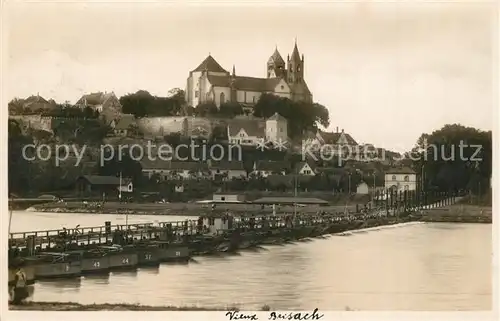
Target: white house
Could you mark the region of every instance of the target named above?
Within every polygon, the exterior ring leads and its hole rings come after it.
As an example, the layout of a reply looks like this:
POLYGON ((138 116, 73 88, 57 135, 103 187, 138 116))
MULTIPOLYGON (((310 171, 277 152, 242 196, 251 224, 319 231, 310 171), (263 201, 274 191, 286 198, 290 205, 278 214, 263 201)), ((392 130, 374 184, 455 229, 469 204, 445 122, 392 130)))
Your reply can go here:
POLYGON ((300 162, 295 165, 295 167, 292 173, 299 175, 311 176, 315 176, 316 174, 316 170, 315 166, 308 162, 300 162))
POLYGON ((277 113, 266 120, 265 136, 267 141, 275 142, 283 144, 288 141, 287 124, 288 123, 286 118, 277 113))
POLYGON ((385 190, 406 191, 412 191, 416 190, 417 182, 417 176, 416 172, 412 169, 407 167, 400 168, 395 168, 388 170, 385 174, 385 190))
POLYGON ((265 138, 265 131, 266 123, 259 119, 254 119, 248 118, 246 119, 234 119, 230 121, 227 127, 228 133, 228 139, 230 144, 236 145, 255 146, 261 141, 265 138))
POLYGON ((271 161, 258 161, 254 163, 254 166, 252 174, 255 175, 263 177, 267 177, 270 175, 285 175, 286 173, 287 168, 287 164, 283 162, 271 161))
POLYGON ((176 178, 189 179, 202 176, 204 172, 208 171, 206 163, 202 163, 190 161, 163 161, 160 159, 152 160, 144 159, 141 161, 142 171, 143 175, 148 177, 150 179, 155 175, 159 176, 160 180, 166 180, 172 178, 176 178))
POLYGON ((226 179, 230 180, 234 178, 247 178, 247 173, 244 167, 243 162, 237 161, 216 161, 208 160, 208 168, 210 171, 212 177, 214 180, 217 176, 221 176, 226 179))
POLYGON ((349 152, 352 156, 358 147, 358 143, 354 140, 350 134, 346 133, 343 129, 339 132, 338 126, 335 132, 331 132, 317 131, 315 134, 311 133, 304 139, 303 144, 304 146, 308 146, 308 149, 312 151, 320 151, 324 155, 332 154, 333 155, 339 155, 342 153, 347 153, 349 152))

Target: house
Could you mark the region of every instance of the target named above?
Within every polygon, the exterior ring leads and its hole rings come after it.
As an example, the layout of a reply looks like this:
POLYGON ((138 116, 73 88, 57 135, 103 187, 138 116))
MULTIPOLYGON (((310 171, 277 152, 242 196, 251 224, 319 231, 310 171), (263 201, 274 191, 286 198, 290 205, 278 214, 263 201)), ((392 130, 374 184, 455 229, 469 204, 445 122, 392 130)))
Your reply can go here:
POLYGON ((136 121, 135 116, 130 114, 122 114, 118 119, 114 120, 111 122, 111 126, 113 129, 114 134, 117 136, 126 136, 133 135, 137 134, 136 121))
POLYGON ((272 142, 280 144, 286 143, 288 140, 288 136, 287 129, 288 123, 286 118, 277 113, 266 120, 265 135, 266 140, 272 142))
POLYGON ((76 189, 78 193, 83 194, 99 193, 114 194, 118 194, 119 191, 124 192, 133 192, 133 184, 130 178, 122 178, 121 181, 119 177, 109 176, 89 175, 85 175, 77 178, 76 185, 76 189))
POLYGON ((235 178, 247 178, 247 173, 244 167, 243 162, 237 161, 216 161, 208 160, 208 169, 210 170, 212 178, 214 179, 218 177, 224 178, 229 180, 235 178))
POLYGON ((361 182, 357 185, 356 190, 356 194, 361 195, 365 195, 369 194, 369 189, 370 191, 368 184, 364 182, 361 182))
POLYGON ((293 172, 299 175, 315 176, 316 174, 316 167, 312 162, 308 162, 304 161, 302 162, 298 162, 295 166, 293 172))
POLYGON ((253 172, 252 170, 252 175, 264 177, 266 177, 270 175, 285 175, 287 170, 289 169, 289 164, 285 162, 275 161, 266 161, 262 160, 254 163, 253 172))
POLYGON ((103 92, 97 92, 84 95, 78 100, 75 106, 82 108, 89 107, 99 112, 102 118, 109 122, 113 121, 121 115, 122 110, 122 106, 114 92, 103 92))
POLYGON ((412 169, 408 167, 401 167, 397 168, 393 168, 385 172, 385 190, 392 190, 400 192, 401 191, 412 191, 416 190, 417 180, 417 176, 416 172, 412 169))
POLYGON ((350 134, 346 133, 343 128, 340 132, 337 126, 336 132, 330 132, 318 131, 315 133, 308 133, 305 138, 303 142, 303 146, 307 146, 311 151, 320 151, 324 155, 334 155, 349 154, 349 156, 353 156, 358 153, 358 143, 354 140, 350 134))
POLYGON ((154 160, 145 159, 141 160, 142 171, 143 175, 151 179, 154 175, 158 175, 159 180, 176 179, 189 179, 203 177, 208 171, 207 163, 203 163, 191 161, 181 161, 175 160, 165 161, 158 158, 154 160))
POLYGON ((228 133, 228 139, 230 144, 236 145, 253 146, 257 146, 259 142, 264 140, 266 133, 266 123, 259 119, 255 119, 250 118, 246 119, 233 119, 229 122, 227 127, 228 133))
POLYGON ((57 105, 53 99, 47 100, 38 94, 36 95, 32 95, 25 99, 14 99, 10 102, 8 104, 9 115, 25 114, 30 113, 34 114, 43 112, 55 109, 57 105))
POLYGON ((269 58, 266 65, 267 77, 261 78, 236 75, 236 69, 234 65, 231 73, 225 69, 209 54, 196 68, 189 72, 185 92, 187 105, 194 107, 202 103, 213 102, 218 108, 222 104, 230 102, 241 104, 244 108, 251 107, 257 103, 262 94, 267 93, 297 101, 313 102, 312 96, 304 78, 304 55, 300 55, 296 42, 292 52, 287 61, 287 65, 276 47, 274 52, 269 58))
POLYGON ((222 193, 217 193, 213 194, 213 200, 214 202, 227 203, 240 203, 245 202, 245 195, 240 194, 222 193))

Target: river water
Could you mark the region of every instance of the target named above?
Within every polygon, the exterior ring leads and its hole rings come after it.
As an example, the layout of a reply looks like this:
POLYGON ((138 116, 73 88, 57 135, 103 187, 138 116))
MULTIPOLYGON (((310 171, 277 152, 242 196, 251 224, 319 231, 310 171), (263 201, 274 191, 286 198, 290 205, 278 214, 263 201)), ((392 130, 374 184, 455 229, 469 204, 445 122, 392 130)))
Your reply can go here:
MULTIPOLYGON (((490 310, 492 306, 492 225, 481 224, 424 223, 410 223, 359 231, 283 246, 267 246, 255 251, 244 252, 240 255, 214 258, 196 257, 196 261, 186 265, 163 265, 155 269, 140 269, 136 272, 111 273, 108 277, 83 277, 78 280, 40 282, 36 284, 33 299, 37 301, 57 301, 86 303, 137 303, 149 305, 201 306, 212 307, 238 306, 243 309, 258 309, 266 304, 277 310, 303 310, 317 308, 324 310, 344 310, 348 308, 355 310, 490 310)), ((109 219, 113 224, 126 222, 124 215, 42 213, 19 211, 13 213, 11 232, 69 227, 79 224, 83 227, 103 225, 109 219)), ((183 220, 187 217, 129 216, 129 223, 174 220, 183 220)))

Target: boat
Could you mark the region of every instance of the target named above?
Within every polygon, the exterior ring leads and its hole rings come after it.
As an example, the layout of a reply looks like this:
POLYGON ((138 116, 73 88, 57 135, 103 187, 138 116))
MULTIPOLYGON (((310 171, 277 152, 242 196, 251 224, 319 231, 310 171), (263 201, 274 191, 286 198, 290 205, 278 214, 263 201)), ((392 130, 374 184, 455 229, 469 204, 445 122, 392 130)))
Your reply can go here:
POLYGON ((110 270, 135 269, 139 264, 139 259, 137 251, 130 251, 130 249, 122 246, 114 244, 110 246, 98 246, 97 248, 103 252, 108 257, 110 270))
POLYGON ((35 256, 25 258, 28 265, 34 266, 35 272, 35 279, 39 280, 57 278, 62 278, 77 277, 81 276, 82 271, 81 266, 81 255, 77 253, 44 252, 35 256))

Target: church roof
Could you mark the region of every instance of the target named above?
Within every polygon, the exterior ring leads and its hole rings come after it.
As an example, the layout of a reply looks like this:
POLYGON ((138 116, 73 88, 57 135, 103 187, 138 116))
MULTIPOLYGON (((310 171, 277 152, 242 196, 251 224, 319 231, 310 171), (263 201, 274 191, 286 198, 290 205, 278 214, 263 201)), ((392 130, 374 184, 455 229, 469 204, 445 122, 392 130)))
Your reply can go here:
MULTIPOLYGON (((281 78, 259 78, 239 76, 234 76, 234 87, 239 90, 252 91, 261 92, 274 91, 275 88, 281 80, 281 78)), ((208 79, 211 84, 216 87, 231 87, 231 82, 233 77, 229 76, 217 76, 209 75, 208 79)))
POLYGON ((291 57, 291 60, 300 60, 300 55, 298 49, 296 41, 294 47, 291 57))
POLYGON ((284 60, 280 54, 277 48, 276 48, 274 52, 271 56, 268 61, 268 64, 281 65, 285 65, 285 61, 284 60))
POLYGON ((194 68, 193 72, 197 72, 206 70, 212 72, 228 72, 223 68, 222 68, 220 64, 209 54, 205 60, 195 69, 194 68))

